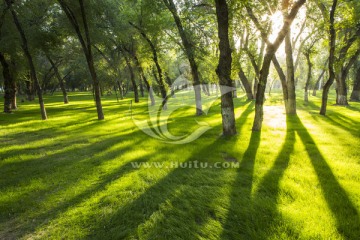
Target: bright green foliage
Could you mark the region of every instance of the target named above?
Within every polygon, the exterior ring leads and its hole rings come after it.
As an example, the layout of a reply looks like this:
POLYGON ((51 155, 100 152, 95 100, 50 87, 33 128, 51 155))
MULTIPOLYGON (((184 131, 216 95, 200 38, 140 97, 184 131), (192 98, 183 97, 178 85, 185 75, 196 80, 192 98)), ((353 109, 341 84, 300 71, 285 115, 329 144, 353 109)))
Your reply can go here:
MULTIPOLYGON (((264 125, 261 134, 251 132, 254 104, 241 98, 235 99, 238 136, 231 138, 218 137, 221 129, 220 107, 218 103, 213 106, 208 116, 194 117, 191 107, 175 113, 168 127, 173 134, 184 134, 194 126, 194 120, 206 121, 215 127, 194 142, 182 146, 165 144, 149 137, 136 128, 131 120, 128 99, 117 103, 114 96, 107 96, 103 99, 106 121, 96 121, 92 96, 86 93, 70 93, 71 102, 67 106, 61 103, 62 95, 45 98, 50 119, 45 122, 39 120, 35 103, 22 103, 15 115, 0 114, 0 239, 181 239, 355 239, 360 235, 359 222, 360 200, 360 154, 357 150, 360 139, 360 104, 356 103, 347 108, 329 106, 327 117, 317 115, 320 99, 312 96, 308 106, 299 105, 298 117, 285 118, 281 96, 275 93, 266 101, 264 125), (171 161, 187 162, 194 161, 213 163, 236 158, 239 162, 239 169, 133 168, 131 162, 162 162, 168 167, 171 161)), ((133 109, 134 117, 140 118, 146 114, 146 103, 141 103, 133 109)))

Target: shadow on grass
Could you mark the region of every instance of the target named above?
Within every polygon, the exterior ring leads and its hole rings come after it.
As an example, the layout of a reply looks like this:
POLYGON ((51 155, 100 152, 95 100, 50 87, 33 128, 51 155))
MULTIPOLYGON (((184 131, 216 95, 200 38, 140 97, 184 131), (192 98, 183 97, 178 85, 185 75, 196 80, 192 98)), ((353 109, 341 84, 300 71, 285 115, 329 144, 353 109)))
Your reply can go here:
POLYGON ((323 193, 325 199, 336 220, 337 228, 338 232, 346 239, 357 239, 360 235, 360 225, 359 214, 356 208, 349 198, 343 187, 341 186, 333 172, 323 156, 317 147, 313 139, 297 116, 293 116, 292 119, 296 126, 298 126, 297 132, 305 147, 320 183, 323 193))
POLYGON ((237 178, 233 184, 233 190, 231 196, 231 204, 225 224, 223 225, 224 229, 222 239, 263 239, 268 238, 274 223, 278 223, 282 220, 277 209, 277 200, 279 193, 279 184, 288 165, 292 151, 293 153, 295 138, 295 134, 289 125, 289 121, 287 119, 288 124, 287 132, 283 146, 272 167, 266 174, 258 185, 258 189, 256 193, 252 195, 253 184, 254 166, 256 158, 256 154, 260 144, 260 132, 252 132, 248 148, 245 153, 238 173, 237 178))
MULTIPOLYGON (((138 197, 118 210, 114 215, 100 223, 98 228, 92 230, 93 234, 88 238, 97 239, 101 238, 122 239, 139 238, 139 233, 143 227, 146 228, 146 221, 155 221, 154 227, 146 231, 143 235, 150 239, 195 239, 202 235, 201 228, 209 221, 220 218, 214 209, 212 202, 224 186, 218 183, 225 182, 222 177, 226 169, 211 169, 175 168, 163 178, 158 181, 147 189, 138 197), (177 224, 173 222, 169 224, 165 219, 150 219, 158 213, 163 205, 171 205, 172 209, 161 210, 161 214, 168 214, 177 220, 177 224)), ((192 154, 184 163, 188 163, 194 160, 199 160, 199 162, 209 162, 204 157, 220 155, 219 154, 223 147, 229 148, 235 144, 235 138, 230 138, 220 137, 208 144, 192 154)), ((246 116, 252 112, 253 104, 249 104, 240 119, 246 119, 246 116)), ((246 122, 243 120, 238 125, 239 127, 246 122)))
MULTIPOLYGON (((2 180, 0 186, 0 191, 5 192, 14 189, 15 196, 11 197, 8 201, 1 201, 0 212, 0 223, 4 226, 2 231, 0 231, 0 238, 11 239, 21 237, 27 232, 31 231, 49 221, 68 208, 80 202, 98 191, 111 181, 135 169, 131 168, 130 162, 126 162, 117 169, 108 174, 101 169, 101 166, 112 160, 131 149, 133 145, 127 145, 111 150, 110 148, 119 142, 125 136, 116 136, 100 142, 80 147, 75 155, 67 151, 52 155, 50 162, 49 155, 31 160, 7 164, 0 169, 0 174, 5 173, 8 177, 2 180), (47 205, 50 198, 59 194, 63 194, 69 189, 78 185, 82 180, 91 179, 96 176, 102 179, 94 182, 87 190, 65 201, 61 200, 58 205, 49 209, 44 211, 43 206, 47 205), (40 187, 35 185, 35 189, 27 189, 34 181, 40 183, 40 187), (94 155, 100 152, 105 152, 104 155, 96 156, 94 155), (32 221, 22 222, 28 218, 34 219, 32 221), (86 152, 89 155, 81 155, 86 152), (12 212, 14 208, 17 212, 12 212), (35 211, 36 207, 40 210, 35 211), (17 187, 21 188, 15 191, 17 187), (16 191, 24 191, 19 193, 16 191)), ((145 155, 133 161, 145 161, 145 155)), ((132 144, 140 144, 139 141, 133 141, 132 144)))

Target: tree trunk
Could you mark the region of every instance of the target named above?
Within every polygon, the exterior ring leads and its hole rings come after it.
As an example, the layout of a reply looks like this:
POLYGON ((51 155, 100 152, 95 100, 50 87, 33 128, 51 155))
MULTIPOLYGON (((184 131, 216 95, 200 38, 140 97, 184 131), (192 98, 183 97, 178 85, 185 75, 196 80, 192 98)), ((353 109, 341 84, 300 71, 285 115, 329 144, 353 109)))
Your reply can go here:
POLYGON ((229 39, 229 19, 228 6, 226 0, 215 0, 216 7, 216 11, 218 27, 219 47, 220 53, 219 62, 217 67, 216 72, 219 78, 220 89, 221 93, 221 111, 222 117, 223 133, 225 136, 232 135, 236 134, 234 107, 231 90, 227 89, 232 87, 232 81, 230 77, 231 73, 231 67, 232 61, 230 44, 229 39))
POLYGON ((295 78, 294 76, 295 72, 294 68, 293 51, 291 43, 291 30, 288 30, 290 31, 286 34, 285 41, 285 50, 286 56, 287 74, 287 78, 286 76, 287 82, 287 88, 288 94, 287 105, 286 110, 287 108, 287 114, 296 114, 296 101, 295 82, 295 78))
POLYGON ((61 90, 62 91, 64 104, 69 104, 68 97, 64 83, 63 79, 60 75, 60 74, 56 65, 50 57, 50 56, 46 54, 46 56, 48 60, 53 68, 55 73, 55 75, 57 78, 58 79, 61 90))
POLYGON ((98 120, 103 120, 104 116, 102 108, 100 88, 99 80, 98 80, 96 72, 94 65, 92 50, 91 41, 87 21, 84 4, 83 0, 79 0, 79 2, 81 13, 82 22, 84 29, 85 39, 83 36, 82 32, 81 32, 79 23, 70 7, 66 4, 64 0, 58 0, 59 3, 63 11, 64 11, 73 27, 76 32, 84 53, 87 63, 88 67, 93 83, 93 88, 96 106, 98 118, 98 120))
POLYGON ((146 88, 148 92, 151 103, 151 106, 154 106, 155 104, 155 100, 152 87, 150 86, 149 82, 146 77, 144 71, 138 58, 136 54, 137 53, 133 53, 133 57, 135 61, 135 65, 136 63, 138 70, 139 68, 140 76, 144 82, 146 88))
POLYGON ((136 84, 134 72, 129 59, 127 56, 124 56, 126 64, 128 68, 130 73, 130 77, 133 88, 134 93, 135 103, 138 103, 139 101, 139 97, 137 84, 136 84))
POLYGON ((201 90, 200 81, 197 64, 195 60, 195 48, 193 43, 191 42, 184 29, 180 18, 177 12, 176 6, 173 1, 174 0, 163 0, 165 4, 169 10, 171 12, 179 32, 180 37, 181 37, 185 52, 190 64, 193 80, 193 84, 195 93, 196 111, 196 115, 202 115, 203 113, 202 109, 201 90))
POLYGON ((155 75, 157 74, 153 71, 155 79, 157 82, 159 86, 161 94, 163 100, 162 105, 164 110, 167 109, 167 104, 166 106, 167 98, 167 93, 165 85, 163 73, 160 65, 158 59, 157 51, 154 44, 153 43, 143 30, 134 24, 130 22, 129 23, 129 24, 139 31, 139 32, 144 39, 146 40, 149 45, 153 56, 153 60, 155 64, 158 76, 155 75))
POLYGON ((10 113, 12 112, 11 103, 13 92, 12 86, 13 78, 11 74, 9 65, 4 56, 0 51, 0 61, 3 69, 4 85, 4 112, 6 113, 10 113))
POLYGON ((252 100, 254 99, 254 95, 253 95, 251 86, 244 72, 243 73, 243 68, 242 70, 241 66, 238 74, 241 82, 245 90, 246 94, 248 100, 252 100))
POLYGON ((353 101, 360 101, 360 68, 359 66, 356 72, 356 78, 354 84, 353 90, 350 98, 352 102, 353 101))
POLYGON ((258 87, 258 91, 256 97, 255 112, 255 116, 252 131, 261 131, 262 124, 263 118, 263 108, 267 79, 271 62, 275 55, 275 53, 286 36, 295 17, 296 17, 297 13, 300 8, 307 0, 299 0, 295 2, 290 12, 284 19, 283 26, 278 35, 274 43, 272 44, 268 44, 261 71, 258 87))
POLYGON ((5 0, 6 3, 10 10, 15 24, 18 31, 20 35, 21 41, 21 45, 24 52, 24 54, 28 62, 30 70, 30 77, 32 81, 34 81, 35 86, 38 97, 41 113, 42 120, 46 120, 47 116, 45 107, 42 94, 42 90, 39 83, 36 72, 32 57, 28 48, 28 43, 25 34, 19 21, 16 13, 12 6, 12 1, 10 0, 5 0))
POLYGON ((312 65, 310 57, 310 52, 307 52, 303 55, 305 55, 307 62, 308 68, 307 79, 305 84, 304 93, 304 102, 307 103, 308 103, 308 100, 309 92, 308 92, 311 80, 312 69, 312 65))
POLYGON ((282 85, 283 97, 286 113, 290 112, 288 108, 289 106, 288 100, 289 98, 288 94, 289 94, 288 88, 288 84, 286 78, 286 74, 285 76, 284 72, 281 67, 276 57, 276 55, 275 54, 272 60, 272 61, 280 79, 281 85, 282 85))
POLYGON ((317 90, 320 86, 320 82, 324 75, 325 71, 325 68, 321 73, 316 82, 314 86, 314 87, 313 91, 312 96, 316 96, 316 92, 317 90))
POLYGON ((334 67, 335 55, 336 34, 334 23, 335 21, 335 13, 337 5, 337 0, 333 0, 333 2, 330 13, 329 37, 330 38, 329 49, 329 62, 328 66, 329 70, 329 78, 325 84, 323 88, 322 103, 321 107, 320 112, 321 115, 325 115, 327 106, 328 95, 330 88, 334 81, 335 77, 334 67))
POLYGON ((336 104, 342 106, 346 106, 348 105, 347 96, 347 92, 346 79, 347 75, 342 69, 340 73, 336 76, 336 83, 337 81, 336 88, 336 104))

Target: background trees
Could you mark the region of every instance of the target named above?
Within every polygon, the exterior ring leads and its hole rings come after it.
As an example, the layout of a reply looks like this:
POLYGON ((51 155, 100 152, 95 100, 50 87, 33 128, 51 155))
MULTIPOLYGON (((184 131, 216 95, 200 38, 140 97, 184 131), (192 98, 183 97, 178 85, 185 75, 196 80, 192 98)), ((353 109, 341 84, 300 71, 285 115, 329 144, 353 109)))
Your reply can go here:
MULTIPOLYGON (((310 88, 323 91, 323 102, 320 113, 325 115, 328 93, 335 90, 337 96, 336 103, 340 105, 348 105, 348 91, 352 89, 351 100, 358 100, 359 79, 358 60, 360 53, 360 4, 356 1, 343 2, 320 0, 306 3, 302 0, 293 2, 285 0, 272 2, 260 1, 247 2, 183 0, 179 1, 159 0, 87 2, 82 0, 74 1, 46 1, 42 0, 24 1, 11 1, 4 0, 1 5, 0 57, 3 74, 1 81, 5 99, 4 112, 10 112, 16 108, 16 94, 24 95, 23 99, 32 100, 36 93, 41 107, 42 118, 46 120, 46 113, 41 93, 50 94, 57 90, 62 91, 64 103, 69 102, 68 91, 86 91, 93 90, 98 119, 104 119, 101 100, 101 94, 115 92, 120 99, 129 97, 128 92, 134 92, 135 103, 140 101, 145 89, 151 100, 151 106, 155 104, 155 93, 163 99, 162 105, 165 110, 167 99, 177 93, 171 86, 174 80, 183 74, 181 66, 188 65, 191 70, 189 80, 193 82, 194 101, 197 116, 202 113, 202 97, 216 92, 216 85, 241 87, 248 100, 256 99, 254 130, 260 130, 265 102, 265 91, 282 91, 284 108, 287 114, 296 114, 296 92, 304 89, 307 97, 310 88), (328 48, 327 52, 314 50, 328 48), (269 76, 271 85, 267 84, 269 76)), ((236 131, 232 97, 241 97, 243 93, 229 92, 220 87, 221 93, 224 134, 233 135, 236 131)))

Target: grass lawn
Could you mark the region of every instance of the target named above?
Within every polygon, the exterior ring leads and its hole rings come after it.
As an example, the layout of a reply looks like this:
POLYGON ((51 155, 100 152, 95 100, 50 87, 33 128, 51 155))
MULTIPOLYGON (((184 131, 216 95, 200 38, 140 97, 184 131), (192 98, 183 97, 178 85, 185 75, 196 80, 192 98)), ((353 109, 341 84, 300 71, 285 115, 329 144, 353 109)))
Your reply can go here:
MULTIPOLYGON (((194 117, 194 109, 184 107, 172 115, 169 124, 169 131, 175 135, 187 134, 198 127, 195 120, 207 122, 213 127, 195 141, 182 145, 164 143, 148 136, 136 127, 130 116, 129 99, 117 102, 114 95, 103 97, 105 121, 98 121, 92 96, 88 93, 69 93, 70 104, 63 105, 61 95, 44 96, 49 119, 41 122, 37 103, 22 103, 14 114, 0 114, 0 239, 210 239, 360 239, 360 103, 352 103, 348 108, 332 106, 334 99, 330 98, 327 117, 319 116, 320 97, 310 97, 309 105, 304 105, 302 100, 298 98, 298 116, 285 117, 280 95, 275 93, 266 102, 263 130, 260 134, 251 132, 254 103, 245 101, 243 97, 235 99, 238 136, 230 138, 221 137, 221 119, 219 101, 213 105, 207 116, 194 117), (177 168, 169 167, 172 162, 199 162, 212 164, 229 161, 239 161, 239 168, 177 168), (165 163, 163 168, 147 167, 134 168, 133 163, 165 163)), ((146 99, 133 107, 134 118, 145 118, 147 114, 146 99)))

